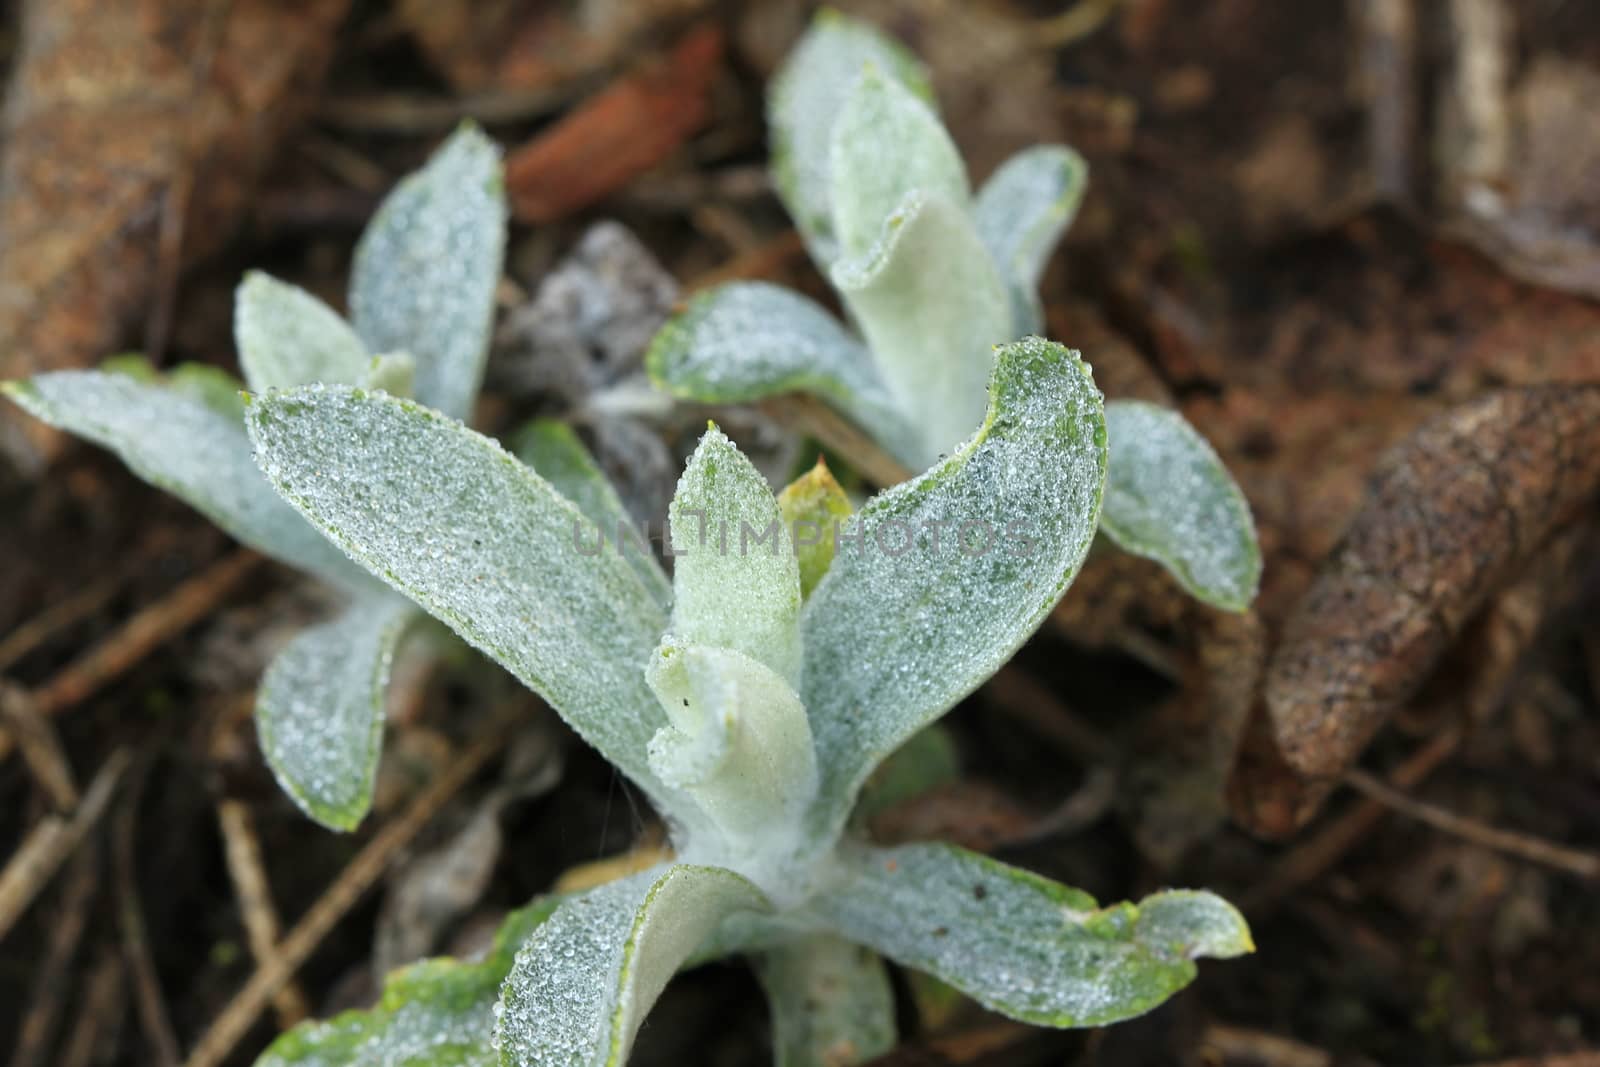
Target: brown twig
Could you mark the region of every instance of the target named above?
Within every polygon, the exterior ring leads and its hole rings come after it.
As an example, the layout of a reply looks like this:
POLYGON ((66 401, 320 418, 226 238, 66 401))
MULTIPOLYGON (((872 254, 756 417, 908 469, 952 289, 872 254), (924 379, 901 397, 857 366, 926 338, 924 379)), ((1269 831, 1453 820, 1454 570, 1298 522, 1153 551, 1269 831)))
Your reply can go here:
POLYGON ((134 987, 134 1001, 141 1027, 151 1048, 151 1061, 163 1067, 176 1067, 181 1055, 151 954, 137 881, 136 853, 138 812, 149 763, 142 759, 131 781, 129 792, 117 814, 113 837, 113 864, 117 895, 118 924, 122 942, 124 962, 134 987))
MULTIPOLYGON (((271 894, 251 813, 247 806, 238 800, 224 799, 217 804, 218 819, 225 846, 225 856, 253 956, 259 965, 266 965, 278 956, 281 925, 271 894)), ((288 1028, 306 1017, 309 1011, 305 995, 291 979, 273 996, 273 1006, 280 1028, 288 1028)))
POLYGON ((18 1029, 18 1040, 8 1067, 35 1067, 43 1062, 56 1027, 58 1015, 68 998, 68 985, 73 961, 87 926, 90 910, 100 885, 98 852, 92 843, 78 852, 70 865, 57 916, 52 926, 43 959, 32 973, 33 988, 28 1008, 18 1029))
MULTIPOLYGON (((1334 865, 1352 848, 1365 838, 1389 810, 1375 800, 1365 799, 1354 808, 1279 858, 1240 903, 1243 911, 1253 916, 1264 914, 1297 889, 1315 880, 1334 865)), ((1460 728, 1451 728, 1440 732, 1393 770, 1389 776, 1391 784, 1402 789, 1415 788, 1456 750, 1462 738, 1460 728)))
POLYGON ((1123 0, 1080 0, 1066 11, 1041 20, 1034 25, 1029 37, 1045 48, 1062 48, 1084 39, 1096 32, 1115 12, 1123 0))
POLYGON ((278 954, 260 965, 196 1044, 184 1067, 219 1067, 245 1036, 272 999, 348 911, 371 889, 397 854, 414 839, 446 802, 494 756, 501 751, 516 719, 512 715, 498 718, 481 736, 470 744, 400 815, 384 826, 347 866, 281 942, 278 954))
POLYGON ((80 795, 73 772, 56 732, 50 723, 38 714, 26 690, 0 679, 0 722, 8 727, 33 776, 57 813, 70 813, 80 803, 80 795))
POLYGON ((804 253, 804 244, 798 232, 792 229, 785 231, 757 246, 742 252, 715 269, 690 279, 683 287, 683 293, 687 296, 730 281, 774 278, 804 253))
POLYGON ((120 748, 109 757, 91 782, 82 802, 70 816, 48 814, 32 829, 0 873, 0 939, 4 938, 14 924, 104 814, 117 785, 128 764, 129 754, 120 748))
MULTIPOLYGON (((32 693, 34 709, 43 716, 55 715, 73 707, 133 667, 155 649, 208 614, 264 560, 251 550, 239 549, 174 588, 161 599, 145 607, 90 650, 72 661, 56 676, 32 693)), ((0 761, 8 756, 15 743, 9 731, 0 730, 0 761)))
POLYGON ((1464 1065, 1464 1067, 1600 1067, 1600 1049, 1583 1052, 1544 1056, 1519 1057, 1487 1063, 1464 1065))
POLYGON ((1252 1029, 1214 1023, 1207 1026, 1200 1037, 1201 1061, 1208 1062, 1259 1064, 1263 1067, 1332 1067, 1335 1058, 1328 1052, 1291 1039, 1252 1029))
POLYGON ((1391 809, 1436 829, 1484 847, 1567 872, 1588 880, 1600 880, 1600 855, 1562 846, 1531 835, 1493 827, 1444 808, 1418 799, 1385 783, 1363 770, 1354 767, 1345 774, 1345 782, 1369 798, 1391 809))
POLYGON ((106 1062, 106 1048, 114 1046, 116 1034, 122 1024, 125 1005, 123 968, 120 956, 114 949, 105 953, 90 973, 77 1015, 80 1023, 73 1031, 61 1055, 58 1067, 88 1067, 92 1064, 106 1062))
POLYGON ((1065 755, 1083 765, 1090 766, 1107 763, 1114 759, 1115 749, 1111 741, 1079 717, 1049 689, 1015 664, 1005 666, 985 684, 982 693, 1000 710, 1022 722, 1065 755))
POLYGON ((851 463, 869 480, 882 487, 892 486, 910 478, 912 473, 882 449, 869 435, 819 400, 806 394, 786 394, 764 402, 761 407, 777 421, 815 438, 839 454, 850 457, 851 463))

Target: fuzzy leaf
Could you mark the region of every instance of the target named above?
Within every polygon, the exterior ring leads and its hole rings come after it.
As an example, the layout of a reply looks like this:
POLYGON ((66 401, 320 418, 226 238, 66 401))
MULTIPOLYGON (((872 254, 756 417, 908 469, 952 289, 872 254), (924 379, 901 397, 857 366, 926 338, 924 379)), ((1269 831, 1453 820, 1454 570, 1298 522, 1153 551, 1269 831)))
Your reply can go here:
POLYGON ((664 612, 631 566, 613 552, 586 555, 580 544, 586 521, 576 507, 493 441, 417 403, 345 387, 315 386, 253 400, 247 419, 260 463, 279 492, 352 557, 494 659, 550 703, 580 735, 661 802, 660 790, 646 762, 646 745, 665 720, 644 681, 642 668, 666 625, 664 612))
POLYGON ((772 82, 767 101, 774 185, 820 267, 826 267, 838 254, 833 229, 831 152, 834 124, 854 85, 869 66, 900 81, 913 94, 931 102, 932 90, 923 66, 907 49, 867 24, 824 8, 790 54, 772 82))
POLYGON ((768 907, 764 896, 751 883, 730 871, 714 867, 678 865, 629 877, 565 901, 525 944, 503 986, 497 1035, 503 1067, 614 1067, 625 1063, 640 1024, 668 981, 727 914, 740 910, 763 911, 768 907))
POLYGON ((876 953, 832 936, 818 935, 794 941, 756 956, 754 965, 771 1007, 776 1067, 837 1067, 864 1062, 889 1051, 896 1042, 894 997, 886 967, 876 953))
MULTIPOLYGON (((671 723, 656 734, 649 747, 651 766, 663 782, 692 796, 746 862, 798 823, 816 790, 817 768, 806 712, 790 683, 767 666, 745 654, 725 648, 665 643, 651 660, 646 677, 671 723)), ((701 842, 692 842, 699 857, 701 842)))
POLYGON ((853 511, 850 499, 829 470, 820 455, 813 468, 789 484, 778 496, 779 510, 795 544, 800 576, 802 597, 808 597, 829 568, 835 553, 834 525, 849 518, 853 511))
POLYGON ((819 397, 863 427, 900 459, 919 454, 921 436, 878 374, 871 356, 828 312, 809 299, 770 283, 742 282, 719 286, 699 295, 655 335, 645 362, 655 384, 677 397, 707 404, 747 403, 788 392, 805 392, 819 397))
POLYGON ((909 193, 917 192, 928 198, 943 198, 964 209, 969 205, 970 191, 962 158, 933 109, 892 75, 870 66, 857 78, 835 122, 829 148, 834 230, 845 258, 863 258, 887 238, 886 229, 909 193))
POLYGON ((817 816, 824 834, 841 826, 861 783, 878 762, 988 678, 1037 627, 1078 572, 1096 530, 1106 459, 1102 398, 1080 356, 1058 344, 1031 338, 1001 347, 993 376, 989 414, 975 436, 939 466, 868 501, 840 542, 833 564, 806 604, 801 622, 805 655, 801 694, 808 710, 824 777, 817 816))
POLYGON ((245 379, 253 390, 287 389, 314 382, 359 384, 366 375, 371 357, 352 327, 337 313, 308 291, 252 270, 236 290, 234 326, 235 341, 245 379))
POLYGON ((381 206, 357 244, 349 301, 356 330, 371 352, 406 351, 416 359, 415 395, 420 401, 456 418, 468 418, 481 382, 493 320, 495 288, 499 281, 505 241, 506 207, 498 148, 474 126, 462 125, 420 170, 402 180, 381 206))
POLYGON ((1176 411, 1141 401, 1112 401, 1105 406, 1110 454, 1101 522, 1103 531, 1122 549, 1165 565, 1182 586, 1200 600, 1230 611, 1245 611, 1254 598, 1260 579, 1261 557, 1247 500, 1209 443, 1176 411))
MULTIPOLYGON (((371 581, 277 497, 251 461, 251 444, 241 423, 217 407, 220 401, 192 384, 170 387, 122 373, 65 370, 3 385, 5 392, 37 418, 115 452, 141 479, 185 501, 243 544, 347 589, 370 587, 371 581)), ((215 371, 205 389, 213 388, 215 371)))
POLYGON ((859 851, 850 857, 854 880, 812 905, 846 936, 908 966, 933 974, 991 1009, 1026 1022, 1057 1027, 1100 1027, 1152 1010, 1195 978, 1197 957, 1227 958, 1253 951, 1248 929, 1238 911, 1210 893, 1189 891, 1159 892, 1138 905, 1122 903, 1102 909, 1085 893, 963 849, 937 844, 859 851))
POLYGON ((1038 332, 1043 326, 1037 290, 1042 272, 1056 243, 1077 214, 1087 183, 1087 164, 1077 152, 1063 146, 1033 146, 1014 155, 997 169, 977 194, 974 211, 978 232, 1007 286, 1012 308, 1012 336, 1021 336, 1038 332))
POLYGON ((592 538, 604 538, 604 551, 622 553, 665 612, 672 606, 672 586, 615 490, 570 425, 555 419, 534 419, 520 428, 510 441, 510 450, 578 508, 594 528, 592 538))
POLYGON ((258 689, 255 718, 263 754, 281 786, 310 817, 332 830, 354 830, 370 809, 382 742, 387 684, 394 652, 408 625, 419 613, 411 603, 384 590, 363 596, 335 619, 301 632, 278 654, 265 673, 258 689))
POLYGON ((792 683, 798 681, 800 660, 798 620, 801 606, 799 570, 793 547, 776 501, 764 478, 723 433, 713 427, 704 434, 681 477, 669 509, 669 527, 675 556, 672 634, 681 641, 736 650, 762 663, 792 683))
POLYGON ((1007 293, 966 209, 942 194, 912 191, 885 224, 884 239, 866 256, 835 262, 831 274, 862 331, 879 370, 903 410, 914 413, 920 428, 920 447, 909 466, 922 470, 971 434, 983 418, 984 388, 993 366, 992 347, 1011 338, 1011 315, 1007 293))
POLYGON ((326 1022, 306 1022, 281 1035, 256 1062, 255 1067, 498 1067, 500 1058, 492 1043, 495 1003, 518 949, 561 902, 549 896, 510 914, 497 932, 490 953, 480 962, 463 962, 446 958, 425 960, 389 974, 377 1004, 371 1010, 346 1012, 326 1022))

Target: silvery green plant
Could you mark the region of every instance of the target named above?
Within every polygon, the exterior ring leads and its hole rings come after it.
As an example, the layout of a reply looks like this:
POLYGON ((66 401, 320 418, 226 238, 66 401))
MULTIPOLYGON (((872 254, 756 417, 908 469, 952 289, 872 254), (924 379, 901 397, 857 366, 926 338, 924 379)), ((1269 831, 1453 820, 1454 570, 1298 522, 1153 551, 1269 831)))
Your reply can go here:
MULTIPOLYGON (((1064 146, 1032 146, 1005 162, 974 195, 958 151, 939 119, 926 71, 910 53, 866 24, 825 9, 786 61, 772 85, 768 106, 773 182, 818 267, 840 294, 855 331, 800 294, 766 283, 730 283, 702 293, 657 335, 646 361, 656 383, 675 396, 711 404, 741 403, 789 392, 811 393, 854 421, 909 470, 923 471, 969 435, 982 418, 993 345, 1041 331, 1042 315, 1036 287, 1051 252, 1078 209, 1088 174, 1081 156, 1064 146)), ((1191 594, 1218 607, 1241 612, 1254 599, 1261 560, 1247 503, 1208 443, 1176 412, 1145 402, 1117 401, 1105 405, 1111 458, 1100 528, 1118 547, 1162 563, 1191 594)))
MULTIPOLYGON (((310 817, 332 829, 353 829, 370 808, 381 744, 386 684, 396 647, 421 612, 339 552, 277 496, 252 461, 238 381, 217 368, 187 364, 161 375, 140 359, 117 359, 100 370, 51 373, 4 385, 13 398, 36 417, 115 452, 139 477, 187 502, 243 544, 336 587, 346 602, 337 617, 298 634, 272 661, 258 687, 255 718, 265 757, 284 789, 310 817)), ((409 395, 458 418, 468 416, 483 375, 503 254, 506 213, 498 151, 479 131, 464 126, 419 171, 403 180, 381 206, 357 245, 349 291, 350 323, 309 292, 259 273, 248 275, 236 292, 235 338, 245 381, 251 390, 285 389, 313 382, 357 384, 409 395)))
POLYGON ((882 958, 930 973, 996 1011, 1043 1026, 1104 1025, 1148 1011, 1190 982, 1199 957, 1232 957, 1252 948, 1243 918, 1214 894, 1178 889, 1103 908, 1086 894, 966 850, 935 843, 876 848, 852 831, 852 814, 873 769, 988 678, 1040 624, 1079 570, 1097 528, 1107 463, 1103 400, 1077 353, 1033 337, 1000 347, 978 430, 924 474, 874 497, 854 516, 838 487, 810 485, 776 499, 752 464, 713 426, 690 457, 668 512, 673 578, 636 544, 594 535, 615 528, 623 509, 569 433, 534 433, 517 457, 443 413, 362 387, 319 385, 252 398, 246 420, 263 471, 283 496, 345 553, 521 679, 638 786, 667 822, 676 859, 588 891, 536 902, 514 916, 489 955, 478 963, 425 962, 392 977, 376 1008, 290 1031, 265 1054, 260 1067, 348 1064, 558 1067, 623 1064, 650 1006, 681 967, 737 952, 749 955, 772 1006, 777 1061, 790 1067, 859 1062, 894 1044, 893 998, 882 958), (801 537, 803 520, 830 538, 801 537))

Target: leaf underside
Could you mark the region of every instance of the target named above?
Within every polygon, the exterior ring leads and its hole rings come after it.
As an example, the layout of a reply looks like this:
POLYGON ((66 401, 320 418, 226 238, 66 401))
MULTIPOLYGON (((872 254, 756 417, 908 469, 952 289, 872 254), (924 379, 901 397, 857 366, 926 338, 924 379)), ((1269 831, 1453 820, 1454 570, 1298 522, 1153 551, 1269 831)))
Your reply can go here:
POLYGON ((897 1041, 893 991, 884 961, 873 951, 829 935, 813 935, 756 955, 754 965, 771 1009, 776 1067, 838 1067, 865 1062, 889 1051, 897 1041))

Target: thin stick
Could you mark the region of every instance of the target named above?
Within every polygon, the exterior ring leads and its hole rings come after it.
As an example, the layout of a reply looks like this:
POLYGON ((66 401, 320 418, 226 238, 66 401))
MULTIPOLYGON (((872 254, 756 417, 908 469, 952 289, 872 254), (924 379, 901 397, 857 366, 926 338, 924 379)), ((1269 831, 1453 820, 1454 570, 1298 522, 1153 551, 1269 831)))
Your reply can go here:
POLYGON ((123 967, 119 953, 112 950, 105 953, 87 979, 81 1007, 76 1016, 81 1022, 74 1030, 62 1053, 58 1067, 88 1067, 95 1062, 104 1062, 105 1049, 113 1044, 121 1025, 125 1007, 123 967))
POLYGON ((18 919, 104 814, 117 784, 128 765, 130 754, 120 748, 108 758, 89 786, 83 801, 71 816, 47 815, 37 823, 0 873, 0 939, 4 938, 18 919))
POLYGON ((160 600, 142 609, 92 650, 70 663, 60 674, 34 692, 34 703, 42 715, 54 715, 74 706, 120 676, 161 645, 207 615, 263 561, 263 557, 247 549, 239 549, 179 585, 160 600))
POLYGON ((68 814, 80 803, 80 796, 73 772, 56 732, 50 723, 38 713, 26 691, 0 679, 0 721, 9 727, 33 776, 48 797, 57 813, 68 814))
POLYGON ((1036 22, 1029 34, 1034 41, 1047 48, 1061 48, 1086 38, 1098 30, 1115 12, 1123 0, 1080 0, 1075 5, 1063 12, 1036 22))
POLYGON ((58 914, 52 927, 42 963, 34 971, 32 977, 33 990, 27 1011, 18 1030, 18 1040, 8 1067, 35 1067, 43 1061, 55 1029, 60 1010, 67 1000, 71 967, 86 928, 94 898, 100 886, 98 849, 92 843, 76 854, 69 868, 58 914))
POLYGON ((787 230, 753 248, 742 251, 725 263, 712 270, 691 279, 683 285, 683 294, 687 296, 717 285, 736 280, 769 279, 778 275, 786 266, 804 253, 804 243, 796 230, 787 230))
POLYGON ((149 763, 142 760, 129 791, 117 815, 113 840, 113 863, 117 894, 118 923, 122 941, 124 961, 133 984, 134 1001, 141 1027, 152 1049, 152 1060, 163 1067, 176 1067, 181 1055, 151 954, 137 881, 135 850, 138 812, 149 763))
POLYGON ((1214 1022, 1206 1027, 1199 1039, 1204 1062, 1211 1062, 1206 1053, 1214 1054, 1217 1062, 1245 1061, 1278 1067, 1332 1067, 1335 1058, 1326 1051, 1285 1037, 1256 1030, 1214 1022))
MULTIPOLYGON (((1373 828, 1390 810, 1375 800, 1365 799, 1353 809, 1282 856, 1241 902, 1241 909, 1253 916, 1261 916, 1300 887, 1318 878, 1371 832, 1373 828)), ((1393 770, 1388 777, 1397 788, 1415 788, 1454 752, 1463 737, 1458 727, 1440 732, 1393 770)))
POLYGON ((802 394, 786 394, 764 402, 761 407, 781 423, 811 435, 839 454, 848 457, 852 465, 871 481, 881 487, 892 486, 910 478, 912 473, 887 453, 862 430, 816 398, 802 394))
POLYGON ((1364 795, 1398 812, 1440 831, 1506 854, 1564 871, 1588 880, 1600 880, 1600 855, 1566 847, 1534 836, 1490 826, 1442 807, 1418 799, 1385 783, 1360 768, 1353 768, 1345 773, 1345 781, 1364 795))
MULTIPOLYGON (((224 799, 217 804, 218 821, 224 839, 226 860, 253 955, 260 966, 278 957, 281 926, 267 879, 258 839, 248 807, 238 800, 224 799)), ((294 982, 289 981, 273 996, 273 1007, 280 1028, 288 1028, 306 1017, 310 1009, 304 994, 294 982)))
POLYGON ((279 945, 278 955, 260 965, 195 1046, 184 1067, 220 1067, 251 1028, 272 999, 348 911, 373 887, 395 856, 414 839, 446 802, 502 749, 516 718, 508 715, 497 721, 455 759, 402 813, 383 827, 346 867, 279 945))

